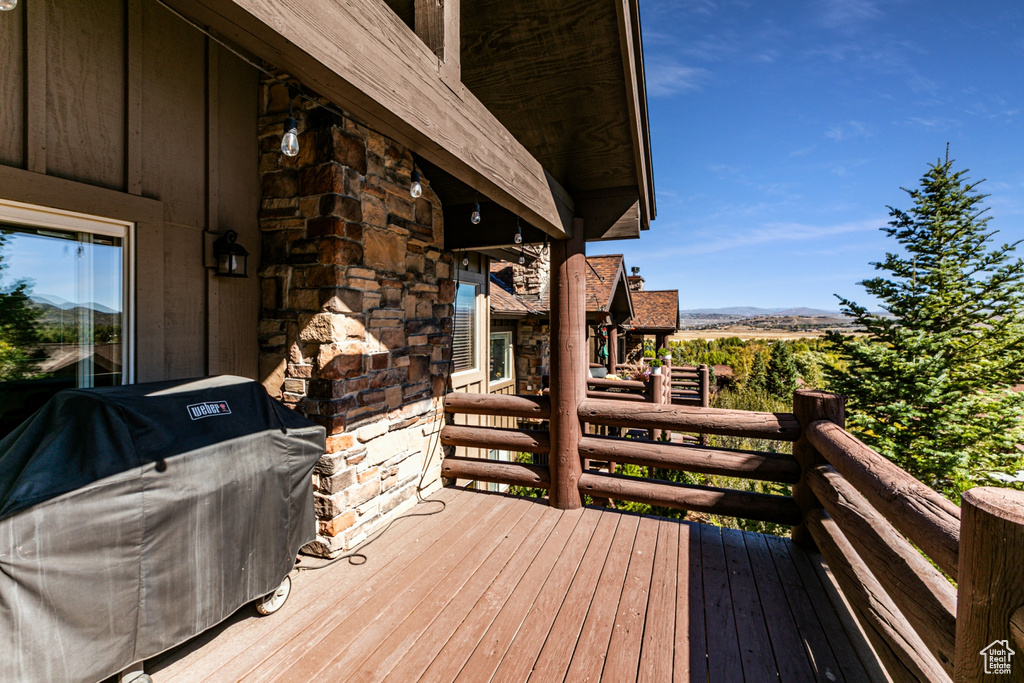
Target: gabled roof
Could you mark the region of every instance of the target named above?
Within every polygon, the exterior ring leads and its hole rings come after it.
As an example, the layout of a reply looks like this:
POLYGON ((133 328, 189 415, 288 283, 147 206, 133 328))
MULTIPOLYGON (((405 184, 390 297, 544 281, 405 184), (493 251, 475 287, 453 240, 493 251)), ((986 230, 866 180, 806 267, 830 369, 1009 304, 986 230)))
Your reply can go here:
POLYGON ((586 309, 588 314, 610 314, 621 322, 629 320, 634 314, 622 255, 587 256, 586 289, 586 309))
POLYGON ((675 331, 678 325, 679 313, 679 301, 678 290, 661 290, 659 291, 639 291, 631 293, 634 311, 632 325, 635 331, 675 331))

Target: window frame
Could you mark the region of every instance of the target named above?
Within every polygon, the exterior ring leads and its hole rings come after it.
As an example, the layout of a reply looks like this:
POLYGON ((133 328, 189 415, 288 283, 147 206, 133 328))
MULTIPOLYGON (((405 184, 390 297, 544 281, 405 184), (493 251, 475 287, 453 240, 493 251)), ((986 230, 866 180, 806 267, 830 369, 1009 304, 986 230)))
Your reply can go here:
POLYGON ((0 224, 4 224, 37 229, 49 229, 117 238, 121 240, 122 260, 122 346, 121 385, 135 383, 136 326, 135 313, 135 295, 136 275, 135 252, 136 222, 127 221, 0 198, 0 224))
POLYGON ((498 389, 515 381, 515 374, 513 343, 513 335, 511 330, 500 330, 496 331, 492 330, 489 334, 488 342, 488 367, 487 372, 490 390, 498 389), (505 359, 507 372, 507 376, 496 380, 490 380, 490 364, 493 359, 490 353, 493 340, 497 337, 504 337, 507 341, 505 352, 505 359))
MULTIPOLYGON (((473 354, 474 358, 474 367, 456 371, 454 367, 454 329, 452 343, 452 372, 451 377, 452 385, 455 389, 479 382, 486 382, 488 369, 485 367, 487 336, 489 325, 486 284, 482 274, 463 272, 459 273, 458 279, 456 283, 456 303, 458 296, 458 286, 475 287, 476 292, 474 301, 475 327, 473 331, 475 346, 473 354)), ((453 301, 453 314, 456 305, 453 301)))

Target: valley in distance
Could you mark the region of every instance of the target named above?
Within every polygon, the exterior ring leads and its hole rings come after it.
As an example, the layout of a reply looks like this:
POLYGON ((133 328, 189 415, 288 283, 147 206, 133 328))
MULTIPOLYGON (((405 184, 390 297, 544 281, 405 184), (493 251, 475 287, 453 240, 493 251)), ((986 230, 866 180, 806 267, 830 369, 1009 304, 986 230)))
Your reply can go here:
POLYGON ((792 339, 820 337, 833 330, 847 335, 864 331, 853 322, 839 312, 808 308, 769 309, 752 307, 729 307, 730 308, 680 310, 679 330, 669 339, 678 341, 698 339, 718 339, 732 337, 744 339, 792 339))

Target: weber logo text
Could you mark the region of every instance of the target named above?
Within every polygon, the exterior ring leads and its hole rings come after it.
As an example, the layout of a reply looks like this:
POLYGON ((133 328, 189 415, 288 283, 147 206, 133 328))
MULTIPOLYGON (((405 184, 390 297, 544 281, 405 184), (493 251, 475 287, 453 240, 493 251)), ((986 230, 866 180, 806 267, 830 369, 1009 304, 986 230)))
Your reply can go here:
POLYGON ((226 402, 221 401, 219 402, 210 402, 188 405, 187 408, 189 415, 192 420, 196 420, 212 416, 231 415, 231 410, 226 402))

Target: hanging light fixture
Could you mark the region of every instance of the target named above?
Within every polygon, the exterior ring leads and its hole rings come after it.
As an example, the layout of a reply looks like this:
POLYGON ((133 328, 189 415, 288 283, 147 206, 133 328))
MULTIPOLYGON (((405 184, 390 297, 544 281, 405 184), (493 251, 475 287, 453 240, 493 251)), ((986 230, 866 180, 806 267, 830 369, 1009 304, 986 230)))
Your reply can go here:
POLYGON ((247 261, 248 251, 236 241, 238 236, 236 231, 229 230, 214 241, 212 246, 214 258, 216 263, 216 275, 222 277, 247 278, 247 261))
POLYGON ((468 267, 469 263, 468 254, 464 251, 462 262, 462 264, 463 268, 464 268, 468 267))
POLYGON ((479 200, 475 204, 475 206, 470 218, 472 224, 476 225, 480 224, 481 220, 481 216, 479 200))
POLYGON ((281 143, 281 150, 283 154, 289 157, 295 157, 299 152, 299 143, 297 133, 297 122, 293 115, 292 102, 297 93, 294 87, 289 87, 288 91, 289 95, 289 115, 286 119, 284 125, 284 131, 281 143))
POLYGON ((18 3, 18 0, 0 0, 0 11, 9 11, 15 9, 18 3))
POLYGON ((419 198, 422 194, 422 186, 420 180, 420 175, 414 161, 411 177, 410 194, 413 198, 419 198))
POLYGON ((523 239, 520 221, 519 217, 517 215, 516 223, 517 227, 517 231, 514 239, 516 244, 523 244, 523 239))
POLYGON ((526 246, 520 243, 520 255, 518 261, 520 265, 526 264, 525 263, 525 250, 524 246, 526 246))

